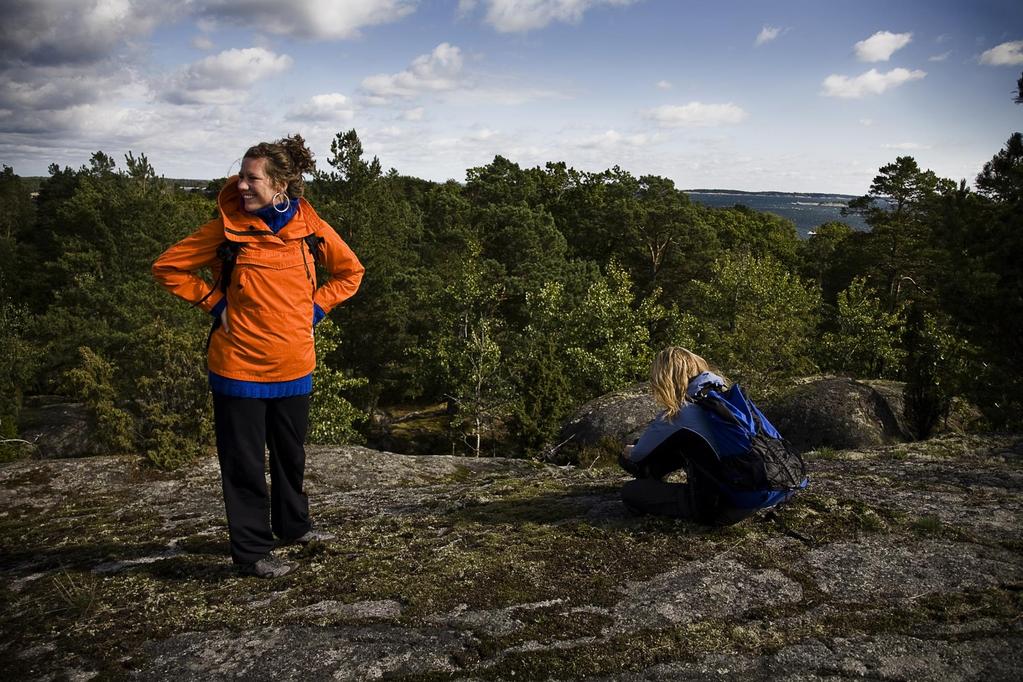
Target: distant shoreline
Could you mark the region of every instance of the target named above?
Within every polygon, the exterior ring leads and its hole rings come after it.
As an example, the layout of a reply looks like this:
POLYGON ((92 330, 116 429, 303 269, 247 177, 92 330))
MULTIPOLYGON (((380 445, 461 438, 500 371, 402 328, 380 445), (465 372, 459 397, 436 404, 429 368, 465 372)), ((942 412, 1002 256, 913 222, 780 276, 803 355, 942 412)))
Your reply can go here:
POLYGON ((745 196, 749 195, 770 196, 792 196, 818 198, 822 198, 839 197, 849 199, 857 198, 860 195, 851 195, 839 193, 811 192, 793 192, 771 191, 750 191, 723 189, 686 189, 680 190, 688 194, 699 194, 729 196, 730 195, 745 196))

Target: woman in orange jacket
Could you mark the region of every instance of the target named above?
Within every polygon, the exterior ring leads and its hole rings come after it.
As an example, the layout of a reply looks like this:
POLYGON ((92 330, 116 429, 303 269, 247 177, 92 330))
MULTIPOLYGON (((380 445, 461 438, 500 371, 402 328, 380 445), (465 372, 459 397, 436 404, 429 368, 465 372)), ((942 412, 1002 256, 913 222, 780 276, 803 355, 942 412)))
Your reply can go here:
POLYGON ((153 276, 171 292, 215 317, 208 344, 209 381, 213 394, 216 437, 233 559, 243 574, 276 578, 294 567, 270 554, 275 545, 333 539, 333 535, 313 529, 303 488, 305 456, 304 446, 315 357, 313 328, 328 312, 357 292, 364 270, 354 253, 303 197, 303 174, 314 169, 313 157, 301 136, 295 135, 272 143, 262 142, 246 151, 239 175, 229 179, 218 197, 219 216, 165 251, 153 264, 153 276), (315 263, 320 262, 330 274, 329 280, 317 288, 315 263), (271 489, 268 495, 264 472, 264 445, 269 451, 271 489), (211 268, 215 281, 213 286, 196 274, 203 266, 211 268))

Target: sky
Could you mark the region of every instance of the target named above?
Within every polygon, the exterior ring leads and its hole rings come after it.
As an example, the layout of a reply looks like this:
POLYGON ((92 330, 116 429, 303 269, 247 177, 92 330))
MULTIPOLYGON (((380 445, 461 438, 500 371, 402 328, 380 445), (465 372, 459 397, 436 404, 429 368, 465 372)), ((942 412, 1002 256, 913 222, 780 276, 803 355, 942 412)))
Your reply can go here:
POLYGON ((248 146, 297 132, 306 137, 322 170, 329 170, 330 143, 339 132, 356 129, 368 156, 377 156, 384 168, 435 181, 464 180, 467 169, 487 164, 498 154, 528 168, 557 160, 583 171, 600 171, 616 165, 635 174, 671 177, 678 187, 864 194, 881 166, 907 154, 942 177, 972 181, 981 168, 1023 124, 1023 106, 1013 104, 1014 87, 1023 70, 1023 2, 995 0, 802 1, 546 0, 5 0, 0 31, 0 162, 24 176, 46 175, 50 163, 78 168, 97 150, 111 155, 123 169, 125 153, 145 154, 160 176, 208 179, 234 174, 248 146))

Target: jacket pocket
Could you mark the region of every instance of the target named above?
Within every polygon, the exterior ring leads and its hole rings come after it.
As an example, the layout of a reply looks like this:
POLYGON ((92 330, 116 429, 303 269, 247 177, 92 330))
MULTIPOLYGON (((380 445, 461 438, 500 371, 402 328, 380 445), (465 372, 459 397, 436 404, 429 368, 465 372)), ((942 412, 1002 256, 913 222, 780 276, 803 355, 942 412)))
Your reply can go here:
POLYGON ((236 283, 229 292, 229 307, 234 306, 255 309, 264 309, 283 313, 298 307, 311 307, 312 289, 305 272, 301 258, 285 260, 238 263, 236 283))

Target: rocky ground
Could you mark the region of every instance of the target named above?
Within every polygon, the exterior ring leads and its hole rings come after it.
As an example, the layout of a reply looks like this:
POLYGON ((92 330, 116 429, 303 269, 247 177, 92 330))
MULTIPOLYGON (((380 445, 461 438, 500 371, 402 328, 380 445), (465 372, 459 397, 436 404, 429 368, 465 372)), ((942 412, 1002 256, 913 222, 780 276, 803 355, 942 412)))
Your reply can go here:
POLYGON ((776 515, 717 530, 625 514, 616 494, 623 480, 616 470, 564 468, 513 460, 394 455, 356 447, 310 449, 308 488, 320 527, 339 533, 336 543, 280 550, 301 567, 274 582, 237 576, 230 566, 215 459, 170 475, 140 469, 135 459, 110 457, 17 462, 0 466, 0 678, 9 680, 119 678, 194 680, 383 679, 417 680, 560 679, 617 680, 758 679, 1009 680, 1023 671, 1023 439, 991 435, 982 437, 946 436, 923 443, 808 454, 813 486, 776 515))

